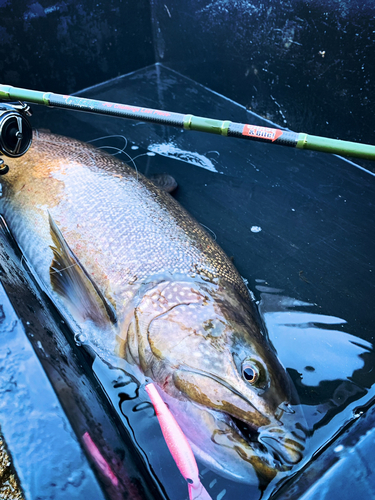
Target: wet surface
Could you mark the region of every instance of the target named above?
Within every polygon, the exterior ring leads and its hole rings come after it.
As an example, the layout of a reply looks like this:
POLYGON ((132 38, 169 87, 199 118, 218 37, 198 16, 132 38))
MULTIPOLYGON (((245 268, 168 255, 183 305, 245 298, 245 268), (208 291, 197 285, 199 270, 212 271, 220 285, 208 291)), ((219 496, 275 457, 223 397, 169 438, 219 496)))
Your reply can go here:
MULTIPOLYGON (((308 449, 299 478, 308 476, 308 462, 343 429, 350 429, 371 404, 374 394, 373 309, 372 305, 375 246, 371 230, 375 209, 372 199, 375 177, 351 163, 331 156, 171 129, 155 125, 84 114, 37 108, 34 122, 53 131, 88 141, 95 140, 95 144, 119 155, 146 175, 165 173, 173 175, 179 185, 175 198, 206 227, 229 255, 255 295, 262 320, 282 362, 293 379, 303 406, 311 435, 308 449)), ((89 97, 254 124, 265 125, 264 121, 236 104, 161 66, 154 66, 80 93, 89 97)), ((139 453, 164 486, 169 498, 181 498, 181 487, 187 493, 185 484, 169 456, 152 410, 144 394, 124 371, 124 366, 115 360, 109 365, 96 358, 92 366, 92 371, 107 395, 114 412, 132 437, 139 453)), ((255 488, 228 481, 200 466, 203 482, 212 497, 220 500, 248 496, 259 498, 261 493, 255 488)), ((294 478, 278 475, 266 491, 265 498, 286 483, 290 489, 294 478)), ((308 480, 297 489, 297 498, 310 484, 308 480)))
MULTIPOLYGON (((275 2, 271 0, 259 1, 237 0, 194 0, 187 5, 181 0, 171 0, 167 3, 153 0, 152 7, 155 29, 154 42, 156 50, 156 62, 160 62, 244 105, 249 109, 279 124, 299 132, 373 144, 374 119, 373 115, 375 75, 371 61, 375 40, 374 2, 366 0, 292 0, 275 2)), ((374 170, 373 162, 364 162, 367 168, 374 170)))
POLYGON ((0 384, 1 398, 0 413, 1 429, 26 498, 62 498, 63 494, 73 498, 81 498, 86 495, 103 498, 99 487, 81 449, 71 435, 72 431, 66 416, 61 408, 42 368, 36 359, 35 354, 26 336, 22 323, 17 317, 5 293, 2 285, 0 289, 2 307, 1 334, 2 348, 0 362, 0 384))

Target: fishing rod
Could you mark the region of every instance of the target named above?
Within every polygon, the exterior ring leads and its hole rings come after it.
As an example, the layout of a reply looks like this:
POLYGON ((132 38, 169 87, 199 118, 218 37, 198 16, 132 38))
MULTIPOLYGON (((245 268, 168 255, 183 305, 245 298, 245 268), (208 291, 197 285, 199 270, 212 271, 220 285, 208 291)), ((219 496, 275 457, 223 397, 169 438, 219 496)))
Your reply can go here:
MULTIPOLYGON (((371 160, 375 160, 375 146, 299 133, 287 130, 233 122, 228 120, 220 120, 132 105, 90 99, 86 98, 25 89, 0 84, 0 101, 18 101, 39 104, 54 107, 107 115, 177 127, 183 129, 210 133, 229 137, 233 137, 287 146, 297 148, 317 151, 371 160)), ((8 136, 2 139, 4 127, 2 123, 6 119, 0 113, 0 148, 5 155, 12 156, 20 156, 25 153, 26 141, 22 142, 24 134, 19 128, 20 120, 12 121, 12 126, 8 126, 8 136)), ((23 126, 28 129, 28 121, 23 126)))

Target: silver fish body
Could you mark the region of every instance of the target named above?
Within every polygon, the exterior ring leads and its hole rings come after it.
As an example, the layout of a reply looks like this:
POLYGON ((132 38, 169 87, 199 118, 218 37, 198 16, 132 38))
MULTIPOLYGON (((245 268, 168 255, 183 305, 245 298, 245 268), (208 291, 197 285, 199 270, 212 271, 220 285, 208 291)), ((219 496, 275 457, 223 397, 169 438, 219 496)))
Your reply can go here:
POLYGON ((130 364, 138 366, 146 376, 152 378, 189 439, 196 454, 211 467, 234 479, 247 482, 269 481, 280 471, 287 471, 301 461, 305 444, 304 420, 289 377, 260 329, 248 290, 230 260, 202 227, 168 194, 155 187, 153 183, 113 157, 72 139, 36 132, 29 152, 21 158, 7 160, 11 171, 0 179, 2 186, 0 209, 23 252, 47 292, 68 317, 76 330, 83 332, 98 349, 116 352, 130 364))

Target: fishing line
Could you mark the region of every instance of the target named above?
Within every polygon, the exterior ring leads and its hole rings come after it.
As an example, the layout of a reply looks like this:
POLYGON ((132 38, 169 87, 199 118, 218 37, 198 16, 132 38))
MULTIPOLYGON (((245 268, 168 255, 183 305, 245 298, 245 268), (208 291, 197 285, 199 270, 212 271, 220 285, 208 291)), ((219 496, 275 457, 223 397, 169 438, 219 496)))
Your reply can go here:
MULTIPOLYGON (((120 149, 113 146, 99 146, 101 147, 97 147, 97 149, 113 149, 119 151, 115 154, 113 154, 111 153, 112 156, 116 156, 116 154, 124 154, 132 163, 136 172, 137 176, 137 182, 139 179, 138 169, 135 163, 133 158, 126 152, 125 153, 124 149, 120 149)), ((135 157, 138 158, 138 157, 139 156, 135 157)))
POLYGON ((74 263, 62 269, 58 270, 50 271, 50 275, 51 274, 59 273, 73 267, 77 265, 77 263, 74 263))
POLYGON ((138 169, 135 163, 133 158, 131 158, 131 157, 128 153, 124 152, 124 153, 129 159, 133 164, 136 171, 137 177, 137 182, 139 179, 138 169))
POLYGON ((124 150, 114 146, 104 145, 102 146, 97 146, 97 149, 104 150, 114 150, 117 152, 115 153, 111 153, 112 156, 115 156, 120 154, 125 153, 124 150))
POLYGON ((154 155, 150 155, 149 152, 144 153, 140 154, 133 158, 136 159, 143 156, 152 156, 154 155))
POLYGON ((105 145, 103 146, 97 146, 97 149, 114 149, 118 151, 116 154, 126 153, 125 152, 126 147, 127 149, 128 141, 126 137, 122 135, 117 134, 115 135, 111 135, 100 137, 86 142, 91 143, 92 143, 100 140, 112 138, 122 138, 124 141, 124 145, 122 148, 118 148, 114 146, 105 145))
POLYGON ((104 136, 87 141, 86 142, 90 143, 105 139, 112 138, 120 138, 124 139, 125 144, 124 149, 127 147, 128 141, 126 137, 122 135, 118 134, 114 134, 110 135, 104 136))
POLYGON ((204 227, 206 229, 213 234, 215 242, 217 240, 217 236, 216 236, 215 232, 208 227, 201 223, 199 224, 204 227))
MULTIPOLYGON (((89 143, 95 142, 103 139, 114 138, 120 138, 124 139, 124 145, 122 149, 114 147, 115 146, 100 146, 96 148, 98 149, 117 149, 119 154, 123 153, 132 163, 137 174, 137 182, 139 179, 138 169, 134 161, 134 159, 124 150, 126 149, 128 144, 128 140, 125 136, 118 134, 113 134, 115 135, 111 135, 105 136, 87 141, 89 143)), ((140 155, 135 158, 142 156, 140 155)))
POLYGON ((111 153, 112 156, 116 156, 116 154, 124 154, 132 163, 136 172, 137 176, 137 182, 139 179, 138 169, 135 163, 133 158, 126 152, 122 148, 120 151, 120 149, 113 146, 100 146, 102 147, 97 147, 97 149, 113 149, 119 151, 115 154, 113 154, 111 153))

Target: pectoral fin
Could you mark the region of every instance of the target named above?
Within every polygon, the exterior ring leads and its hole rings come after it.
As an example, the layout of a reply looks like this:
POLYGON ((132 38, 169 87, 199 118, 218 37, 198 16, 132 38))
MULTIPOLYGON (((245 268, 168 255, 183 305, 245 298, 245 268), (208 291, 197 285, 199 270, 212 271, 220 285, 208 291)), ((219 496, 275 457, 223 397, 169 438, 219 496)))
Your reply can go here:
POLYGON ((50 232, 54 244, 50 246, 53 252, 53 260, 50 267, 50 279, 53 290, 62 297, 73 317, 78 318, 83 321, 90 320, 100 327, 108 326, 108 322, 116 323, 116 316, 115 312, 86 271, 69 247, 57 225, 49 213, 50 232))

